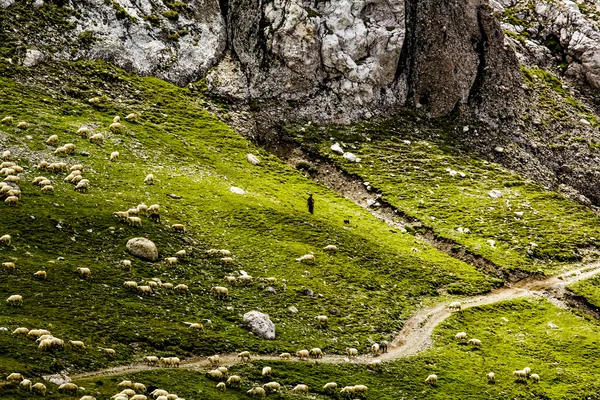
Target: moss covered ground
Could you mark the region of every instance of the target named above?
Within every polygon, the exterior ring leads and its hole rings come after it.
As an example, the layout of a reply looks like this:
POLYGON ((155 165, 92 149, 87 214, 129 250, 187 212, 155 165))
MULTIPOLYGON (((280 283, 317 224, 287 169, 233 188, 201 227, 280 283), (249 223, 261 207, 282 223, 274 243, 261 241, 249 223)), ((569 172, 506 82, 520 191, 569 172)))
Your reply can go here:
POLYGON ((600 277, 595 277, 590 279, 581 281, 576 283, 569 286, 569 288, 575 295, 580 296, 586 299, 592 306, 596 307, 600 307, 600 277))
MULTIPOLYGON (((365 124, 357 123, 348 127, 332 126, 322 127, 309 125, 291 127, 289 131, 306 151, 338 166, 347 173, 361 178, 381 194, 381 199, 408 216, 433 229, 436 235, 455 241, 471 252, 482 256, 507 271, 551 272, 563 263, 578 262, 586 256, 596 254, 600 237, 599 218, 591 210, 516 174, 496 164, 488 162, 467 151, 448 134, 455 127, 444 121, 426 122, 410 114, 393 119, 365 124), (352 162, 333 152, 330 147, 338 142, 344 150, 360 158, 360 162, 352 162), (502 197, 491 197, 491 191, 498 191, 502 197)), ((470 127, 469 135, 478 128, 470 127)))

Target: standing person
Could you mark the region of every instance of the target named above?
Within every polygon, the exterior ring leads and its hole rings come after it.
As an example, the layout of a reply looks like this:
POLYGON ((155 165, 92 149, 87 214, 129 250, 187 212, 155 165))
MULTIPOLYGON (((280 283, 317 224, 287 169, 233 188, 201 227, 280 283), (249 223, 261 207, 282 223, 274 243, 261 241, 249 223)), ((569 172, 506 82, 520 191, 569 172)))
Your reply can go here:
POLYGON ((312 196, 312 193, 309 192, 309 196, 307 200, 308 211, 312 214, 314 214, 314 200, 312 196))

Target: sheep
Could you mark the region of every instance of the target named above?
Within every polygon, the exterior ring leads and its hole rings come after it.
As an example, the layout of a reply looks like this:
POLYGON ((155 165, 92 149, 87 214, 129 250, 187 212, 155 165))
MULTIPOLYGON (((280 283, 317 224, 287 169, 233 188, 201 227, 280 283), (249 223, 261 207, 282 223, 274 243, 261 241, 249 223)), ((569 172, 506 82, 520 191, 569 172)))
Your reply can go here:
POLYGON ((24 171, 25 170, 21 167, 17 165, 13 166, 12 169, 13 169, 15 173, 23 173, 24 171))
POLYGON ((102 100, 98 97, 95 97, 88 99, 88 102, 93 105, 99 104, 101 101, 102 100))
POLYGON ((216 386, 217 389, 222 391, 226 391, 226 384, 223 382, 219 382, 216 386))
POLYGON ((164 259, 164 260, 167 265, 176 265, 178 261, 177 257, 168 257, 164 259))
POLYGON ((156 356, 146 356, 144 359, 145 362, 150 366, 154 366, 158 364, 159 360, 160 359, 156 356))
POLYGON ((315 262, 315 258, 314 254, 310 253, 302 256, 296 259, 297 262, 309 263, 313 263, 315 262))
POLYGON ((43 350, 47 350, 52 349, 52 339, 51 338, 42 340, 41 341, 38 346, 39 349, 43 351, 43 350))
POLYGON ((32 384, 31 380, 27 379, 23 379, 20 383, 20 386, 25 389, 31 392, 32 388, 32 384))
POLYGON ((265 390, 261 387, 254 387, 247 391, 248 395, 249 394, 256 397, 265 397, 265 390))
POLYGON ((284 352, 285 353, 281 353, 279 356, 281 359, 290 360, 292 356, 291 355, 290 353, 284 352))
POLYGON ((233 387, 239 385, 241 382, 241 377, 237 375, 232 375, 227 379, 226 384, 233 387))
POLYGON ((68 154, 71 154, 75 152, 76 146, 72 143, 68 143, 63 146, 67 151, 68 154))
POLYGON ((12 238, 11 237, 9 234, 6 234, 0 237, 0 242, 1 244, 10 245, 11 243, 12 238))
POLYGON ((371 347, 371 351, 374 356, 376 356, 378 355, 380 351, 380 347, 378 343, 374 343, 371 347))
POLYGON ((294 392, 302 392, 307 393, 309 392, 308 387, 307 385, 303 384, 298 384, 291 390, 294 392))
POLYGON ((151 213, 158 213, 160 210, 160 206, 157 204, 153 204, 148 207, 148 212, 151 213))
MULTIPOLYGON (((89 188, 89 180, 85 179, 81 179, 77 184, 74 189, 74 190, 79 191, 87 191, 89 188)), ((73 182, 75 182, 79 180, 78 178, 82 178, 80 176, 74 178, 73 182)))
POLYGON ((64 340, 58 338, 52 337, 53 338, 49 338, 51 342, 51 347, 54 348, 64 348, 64 340))
POLYGON ((271 367, 268 366, 264 366, 262 370, 262 376, 270 376, 272 371, 271 367))
POLYGON ((47 277, 47 274, 45 270, 41 270, 39 271, 38 271, 33 274, 35 278, 44 279, 44 281, 47 277))
POLYGON ((14 121, 13 117, 11 116, 7 116, 2 119, 1 122, 4 125, 12 125, 14 121))
POLYGON ((537 374, 534 373, 530 375, 530 378, 535 382, 539 382, 540 378, 541 377, 537 374))
POLYGON ((250 361, 251 357, 250 352, 248 351, 243 351, 238 354, 238 357, 243 361, 245 360, 250 361))
POLYGON ((162 287, 169 290, 174 288, 174 285, 171 283, 163 283, 162 287))
POLYGON ((347 387, 343 387, 340 392, 343 395, 349 395, 354 394, 354 386, 345 386, 347 387))
POLYGON ((277 282, 277 278, 275 277, 266 277, 268 278, 263 278, 263 282, 264 281, 270 284, 276 284, 277 282))
POLYGON ((133 121, 137 119, 138 118, 138 114, 136 113, 132 113, 128 114, 125 118, 126 120, 133 121))
POLYGON ((5 203, 12 206, 13 205, 17 205, 19 201, 19 198, 15 196, 10 196, 5 199, 5 203))
POLYGON ((425 379, 425 383, 432 385, 434 385, 438 382, 437 381, 438 378, 436 374, 431 374, 425 379))
POLYGON ((224 287, 218 286, 216 286, 211 289, 211 292, 217 296, 219 298, 223 298, 227 296, 228 296, 228 289, 224 287))
POLYGON ((109 356, 114 356, 116 355, 116 351, 114 349, 110 348, 98 348, 102 351, 109 356))
POLYGON ((129 400, 147 400, 147 396, 139 394, 137 394, 129 398, 129 400))
POLYGON ((220 262, 223 264, 232 264, 233 262, 233 258, 229 257, 224 257, 220 259, 220 262))
POLYGON ((489 372, 486 376, 489 383, 494 383, 495 381, 495 376, 494 372, 489 372))
POLYGON ((16 373, 12 372, 14 373, 9 374, 6 379, 11 382, 16 383, 17 383, 21 382, 24 378, 21 373, 16 373))
POLYGON ((167 400, 180 400, 179 396, 175 394, 171 393, 170 392, 167 396, 167 400))
POLYGON ((154 181, 154 177, 153 174, 149 174, 145 177, 144 182, 145 184, 149 185, 153 185, 154 181))
POLYGON ((367 392, 368 388, 367 386, 363 385, 355 385, 353 388, 354 395, 355 394, 363 394, 367 392))
POLYGON ((32 392, 36 392, 45 396, 46 391, 46 387, 43 383, 37 382, 39 383, 35 383, 32 387, 32 392))
POLYGON ((528 376, 530 375, 531 371, 532 370, 528 367, 524 367, 526 368, 523 368, 523 370, 526 374, 528 376))
POLYGON ((6 301, 9 305, 22 305, 23 303, 23 299, 21 295, 12 295, 8 297, 6 301))
POLYGON ((41 187, 48 186, 52 184, 52 181, 48 179, 43 179, 45 180, 40 181, 38 185, 41 187))
POLYGON ((169 357, 171 358, 166 358, 164 359, 169 366, 175 367, 179 367, 180 363, 180 359, 177 357, 169 357))
POLYGON ((219 380, 223 378, 223 375, 221 371, 217 370, 209 370, 211 371, 207 371, 207 376, 211 378, 219 380))
POLYGON ((2 263, 3 268, 8 271, 12 269, 13 271, 16 268, 14 262, 6 262, 2 263))
POLYGON ((120 154, 118 151, 115 151, 111 153, 110 156, 109 160, 112 161, 117 160, 119 158, 120 154))
POLYGON ((36 338, 40 337, 44 335, 49 335, 51 334, 49 331, 41 329, 32 329, 34 330, 30 330, 28 334, 28 337, 36 338))
POLYGON ((227 282, 232 283, 234 283, 235 282, 237 278, 234 276, 228 275, 230 276, 225 276, 224 278, 227 282))
POLYGON ((186 230, 185 226, 182 224, 174 224, 172 227, 173 230, 177 232, 185 232, 186 230))
POLYGON ((127 210, 128 215, 132 216, 136 216, 139 212, 140 211, 136 208, 131 208, 127 210))
POLYGON ((24 327, 17 327, 12 333, 12 335, 26 335, 29 333, 29 329, 28 329, 24 327))
POLYGON ((456 311, 456 312, 461 310, 461 306, 462 306, 461 302, 455 301, 457 302, 453 302, 448 305, 448 309, 452 312, 452 311, 456 311))
POLYGON ((11 161, 5 161, 0 164, 0 168, 8 168, 16 166, 16 163, 11 161))
POLYGON ((466 332, 460 332, 455 335, 455 339, 461 342, 465 340, 467 337, 467 336, 466 332))
POLYGON ((14 175, 8 175, 4 180, 4 182, 11 183, 19 184, 20 183, 20 179, 18 176, 14 175))
POLYGON ((80 341, 76 341, 70 340, 69 342, 71 346, 75 349, 82 349, 82 350, 86 349, 84 342, 80 341))
POLYGON ((42 187, 41 191, 42 193, 47 194, 54 193, 54 187, 51 185, 47 185, 43 187, 42 187))
POLYGON ((85 278, 91 277, 91 271, 89 268, 85 267, 80 267, 76 270, 80 277, 85 278))
POLYGON ((104 140, 104 136, 100 133, 97 133, 88 138, 90 142, 96 144, 102 144, 104 140))
POLYGON ((121 263, 124 269, 130 269, 132 265, 132 261, 130 260, 121 260, 121 263))
POLYGON ((123 286, 128 289, 136 289, 138 285, 137 282, 133 281, 125 281, 123 286))
POLYGON ((174 287, 175 292, 176 291, 181 292, 188 292, 189 290, 188 286, 184 284, 179 284, 174 287))
POLYGON ((316 320, 318 325, 323 326, 328 324, 328 317, 324 315, 319 315, 315 317, 315 321, 316 320))
POLYGON ((323 358, 323 353, 321 349, 319 348, 312 348, 309 353, 312 358, 323 358))
POLYGON ((131 226, 142 226, 142 222, 140 218, 138 217, 127 217, 127 223, 131 226))
POLYGON ((349 359, 356 358, 358 355, 358 350, 355 348, 346 348, 346 353, 349 359))
POLYGON ((137 286, 138 293, 139 291, 141 295, 147 294, 151 294, 152 292, 152 288, 149 286, 137 286))
POLYGON ((264 383, 263 387, 264 389, 270 392, 276 392, 280 390, 281 389, 281 385, 277 382, 269 382, 265 384, 264 383))
POLYGON ((297 357, 301 360, 310 358, 309 357, 309 351, 305 349, 303 349, 296 352, 296 357, 297 357))
POLYGON ((373 360, 367 364, 369 368, 371 368, 378 371, 382 369, 382 361, 379 359, 375 360, 373 360))
POLYGON ((147 214, 148 212, 148 206, 143 203, 140 203, 136 208, 137 212, 140 213, 147 214))
POLYGON ((515 380, 519 381, 524 380, 527 378, 527 373, 523 370, 516 370, 512 372, 515 377, 515 380))
POLYGON ((241 276, 237 277, 237 281, 242 284, 247 284, 252 282, 253 278, 252 276, 248 275, 239 275, 241 276))
POLYGON ((175 256, 178 257, 183 258, 187 256, 187 254, 186 250, 180 250, 175 253, 175 256))
POLYGON ((77 130, 76 135, 82 137, 87 137, 89 133, 89 128, 84 126, 82 126, 77 130))
POLYGON ((468 341, 468 344, 473 346, 476 347, 481 347, 482 342, 481 341, 481 340, 474 338, 473 338, 468 341))
POLYGON ((189 326, 190 328, 199 330, 203 330, 203 324, 199 323, 191 323, 189 326))
POLYGON ((62 393, 63 392, 69 392, 73 394, 73 395, 77 393, 78 389, 79 389, 77 385, 73 383, 64 383, 59 386, 58 391, 62 393))
POLYGON ((217 370, 222 371, 220 372, 224 375, 228 375, 228 371, 229 372, 227 367, 220 366, 222 367, 218 367, 217 370))
POLYGON ((26 129, 29 125, 28 123, 24 121, 20 121, 17 125, 17 128, 20 129, 26 129))
POLYGON ((327 382, 323 387, 323 391, 326 392, 332 392, 336 390, 338 385, 334 382, 327 382))
POLYGON ((323 250, 329 252, 336 252, 338 250, 336 245, 328 245, 324 247, 323 250))
POLYGON ((220 361, 219 359, 219 355, 215 355, 213 356, 209 356, 207 359, 211 365, 212 366, 218 366, 220 361))
POLYGON ((68 149, 66 147, 62 146, 57 148, 56 148, 54 152, 55 155, 66 155, 68 153, 68 149))
POLYGON ((126 220, 129 216, 128 212, 126 211, 116 211, 118 212, 114 212, 113 215, 121 220, 126 220))
POLYGON ((117 121, 115 121, 109 126, 109 130, 112 132, 121 132, 125 130, 125 128, 122 124, 117 121))
POLYGON ((45 334, 40 336, 39 336, 36 341, 37 344, 43 340, 47 339, 51 339, 54 337, 50 334, 45 334))
POLYGON ((96 398, 92 396, 86 395, 84 396, 83 396, 78 400, 96 400, 96 398))
POLYGON ((58 136, 59 135, 52 135, 46 140, 46 144, 53 145, 57 143, 59 139, 58 136))
POLYGON ((10 158, 11 156, 11 152, 8 150, 7 150, 2 153, 2 159, 6 160, 10 158))

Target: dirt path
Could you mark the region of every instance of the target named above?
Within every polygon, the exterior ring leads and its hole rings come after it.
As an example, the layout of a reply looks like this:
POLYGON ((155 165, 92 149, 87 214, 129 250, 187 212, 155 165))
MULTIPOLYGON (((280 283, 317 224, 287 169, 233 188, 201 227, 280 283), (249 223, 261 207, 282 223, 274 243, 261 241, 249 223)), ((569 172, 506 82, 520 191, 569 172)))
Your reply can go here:
MULTIPOLYGON (((521 281, 511 286, 498 289, 487 294, 461 299, 462 309, 495 303, 527 296, 538 296, 545 297, 554 303, 566 307, 562 301, 561 296, 566 286, 591 277, 600 273, 600 263, 596 263, 570 270, 561 274, 541 279, 533 277, 521 281)), ((399 334, 390 345, 389 352, 378 357, 383 360, 392 360, 412 356, 425 350, 432 344, 431 336, 436 326, 442 322, 452 314, 447 308, 449 301, 421 310, 408 320, 399 334)), ((104 377, 157 369, 162 367, 147 366, 143 363, 133 364, 78 374, 69 377, 73 380, 77 380, 95 377, 104 377)), ((191 369, 207 369, 211 367, 205 357, 197 357, 188 359, 181 363, 180 368, 191 369)), ((230 366, 241 362, 236 354, 220 354, 221 365, 230 366)), ((318 362, 333 363, 350 362, 344 355, 326 355, 318 362)), ((371 355, 362 355, 351 362, 365 364, 374 359, 371 355)), ((253 355, 253 360, 279 360, 278 356, 262 355, 253 355)))

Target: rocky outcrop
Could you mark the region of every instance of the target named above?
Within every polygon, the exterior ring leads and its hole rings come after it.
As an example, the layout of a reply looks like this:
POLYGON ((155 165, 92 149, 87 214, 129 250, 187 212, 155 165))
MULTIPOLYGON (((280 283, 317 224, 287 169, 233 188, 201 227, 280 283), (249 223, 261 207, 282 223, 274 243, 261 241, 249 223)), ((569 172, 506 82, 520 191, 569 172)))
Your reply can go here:
POLYGON ((251 311, 244 314, 243 319, 243 324, 253 333, 259 337, 264 339, 271 340, 275 339, 276 336, 275 331, 275 326, 267 314, 262 313, 257 311, 251 311))
POLYGON ((158 250, 156 246, 153 242, 146 238, 137 237, 139 238, 133 238, 128 241, 126 245, 127 248, 130 253, 131 254, 139 258, 150 261, 156 261, 158 258, 158 250))

